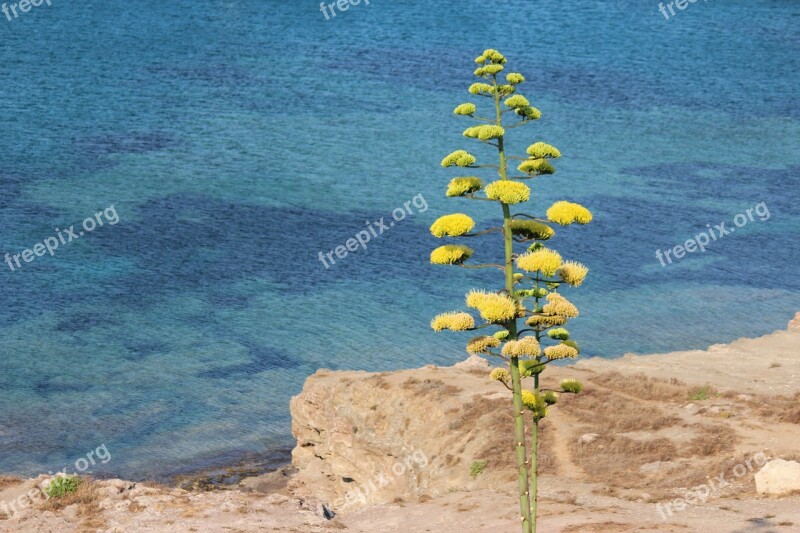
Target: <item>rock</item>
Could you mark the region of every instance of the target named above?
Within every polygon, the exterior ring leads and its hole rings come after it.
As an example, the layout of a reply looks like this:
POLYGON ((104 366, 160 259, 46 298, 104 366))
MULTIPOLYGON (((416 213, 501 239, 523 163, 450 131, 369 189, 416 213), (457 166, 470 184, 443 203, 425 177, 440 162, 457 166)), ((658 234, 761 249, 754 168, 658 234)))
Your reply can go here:
POLYGON ((686 405, 683 409, 689 413, 687 414, 694 415, 695 415, 699 413, 703 408, 695 403, 691 403, 686 405))
POLYGON ((455 364, 453 368, 468 370, 474 369, 478 370, 482 370, 489 369, 489 362, 485 359, 477 355, 473 354, 465 360, 455 364))
POLYGON ((774 495, 780 495, 787 494, 793 491, 800 491, 800 463, 793 461, 788 461, 781 459, 775 459, 767 463, 755 476, 756 489, 759 494, 774 495))
POLYGON ((583 434, 579 439, 579 443, 582 444, 589 444, 595 441, 599 438, 600 435, 596 433, 586 433, 588 434, 583 434))
POLYGON ((292 477, 297 471, 292 465, 282 467, 275 471, 264 474, 254 477, 248 477, 241 481, 239 486, 248 491, 252 491, 267 494, 275 492, 284 489, 288 484, 292 477))
POLYGON ((752 395, 744 394, 740 394, 736 396, 736 399, 743 402, 748 402, 753 400, 753 396, 752 395))
POLYGON ((652 474, 672 471, 679 466, 677 463, 669 461, 657 461, 653 462, 644 464, 639 467, 639 472, 643 474, 652 474))
POLYGON ((336 515, 335 513, 326 506, 322 504, 319 504, 318 513, 319 514, 324 518, 328 520, 329 520, 333 519, 336 515))
POLYGON ((787 329, 791 331, 800 331, 800 312, 797 312, 794 317, 788 324, 788 325, 787 329))
POLYGON ((410 502, 435 493, 446 494, 454 487, 479 486, 486 489, 505 490, 516 469, 505 452, 514 442, 513 419, 510 415, 511 396, 503 387, 487 378, 488 366, 477 357, 468 364, 456 367, 412 369, 388 373, 346 372, 313 375, 307 379, 302 392, 291 400, 292 431, 298 443, 292 452, 292 462, 297 471, 286 488, 290 494, 312 494, 336 515, 344 515, 369 505, 389 504, 399 498, 410 502), (487 460, 489 464, 477 480, 470 476, 470 466, 478 460, 487 460))

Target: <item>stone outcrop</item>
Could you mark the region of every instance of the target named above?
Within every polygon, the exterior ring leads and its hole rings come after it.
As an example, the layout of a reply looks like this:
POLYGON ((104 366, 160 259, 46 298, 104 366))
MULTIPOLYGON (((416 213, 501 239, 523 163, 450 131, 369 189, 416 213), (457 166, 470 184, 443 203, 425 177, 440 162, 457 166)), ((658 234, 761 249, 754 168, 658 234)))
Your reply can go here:
POLYGON ((292 428, 298 444, 293 452, 293 464, 299 472, 292 481, 292 488, 313 493, 327 502, 334 510, 355 509, 368 504, 424 499, 452 491, 479 488, 512 488, 515 476, 510 453, 513 443, 509 393, 499 384, 488 379, 488 365, 472 359, 470 363, 448 368, 426 367, 422 369, 384 373, 319 371, 308 379, 302 392, 291 401, 292 428), (488 461, 482 472, 473 478, 470 473, 472 462, 488 461))
POLYGON ((796 313, 793 319, 789 322, 788 326, 788 330, 793 331, 800 331, 800 312, 799 312, 797 313, 796 313))
POLYGON ((800 492, 800 463, 793 461, 788 461, 781 459, 775 459, 767 463, 755 476, 756 489, 759 494, 770 495, 785 495, 796 491, 800 492))

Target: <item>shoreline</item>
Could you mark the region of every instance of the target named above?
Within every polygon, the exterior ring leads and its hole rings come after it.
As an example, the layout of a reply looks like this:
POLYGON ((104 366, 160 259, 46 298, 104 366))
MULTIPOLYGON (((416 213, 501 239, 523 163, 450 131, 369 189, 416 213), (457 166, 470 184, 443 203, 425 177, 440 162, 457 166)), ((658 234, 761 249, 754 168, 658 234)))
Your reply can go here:
MULTIPOLYGON (((166 527, 179 531, 200 531, 216 527, 234 527, 241 531, 446 531, 453 521, 470 524, 470 531, 486 533, 513 528, 513 466, 504 461, 508 398, 488 377, 488 362, 474 357, 450 367, 433 366, 390 372, 318 371, 307 379, 303 392, 292 399, 292 430, 297 442, 291 462, 264 474, 250 461, 192 472, 170 486, 113 479, 88 479, 75 501, 36 500, 8 515, 0 504, 0 531, 88 530, 112 533, 166 527), (487 461, 486 470, 474 477, 469 466, 479 459, 487 461)), ((611 360, 592 358, 552 369, 545 381, 577 376, 585 385, 583 394, 559 400, 557 416, 544 422, 541 455, 541 527, 548 531, 652 531, 719 530, 719 523, 737 531, 760 519, 775 532, 800 527, 800 491, 776 497, 759 493, 755 483, 758 467, 733 476, 739 464, 776 460, 800 461, 796 443, 800 433, 800 312, 786 329, 701 350, 645 355, 628 355, 611 360), (698 503, 685 506, 686 496, 709 476, 728 476, 724 491, 717 486, 698 503)), ((48 478, 16 479, 0 476, 0 503, 14 502, 39 489, 48 478)))
MULTIPOLYGON (((630 352, 611 358, 599 356, 580 358, 574 362, 555 366, 564 369, 575 368, 581 370, 608 371, 620 366, 636 370, 650 376, 673 377, 695 384, 704 385, 710 375, 724 376, 724 382, 728 387, 739 386, 751 392, 755 390, 754 383, 748 384, 735 379, 736 375, 743 376, 750 367, 746 364, 734 364, 725 372, 720 371, 722 360, 726 357, 736 361, 736 356, 748 351, 749 346, 777 337, 790 335, 791 330, 800 330, 800 313, 799 311, 784 330, 778 330, 756 337, 741 337, 726 343, 713 344, 704 349, 677 350, 672 352, 643 354, 630 352), (706 370, 687 375, 671 371, 676 362, 698 364, 694 359, 702 356, 707 358, 700 367, 706 370)), ((235 454, 226 454, 194 460, 196 466, 186 467, 165 475, 155 476, 126 476, 126 478, 140 482, 153 482, 174 487, 222 487, 234 485, 242 479, 271 473, 292 465, 292 446, 261 452, 242 452, 235 454), (227 455, 237 455, 241 458, 233 461, 221 459, 227 455)), ((790 379, 776 385, 774 381, 770 386, 775 393, 790 391, 793 387, 790 379)), ((115 479, 114 472, 89 475, 96 479, 115 479)), ((0 477, 22 479, 27 476, 6 472, 0 472, 0 477)), ((772 360, 794 349, 789 342, 779 354, 772 353, 772 360)), ((394 370, 379 373, 403 372, 405 370, 394 370)), ((778 379, 789 374, 785 373, 778 374, 778 379)), ((339 372, 351 372, 346 369, 339 372)))

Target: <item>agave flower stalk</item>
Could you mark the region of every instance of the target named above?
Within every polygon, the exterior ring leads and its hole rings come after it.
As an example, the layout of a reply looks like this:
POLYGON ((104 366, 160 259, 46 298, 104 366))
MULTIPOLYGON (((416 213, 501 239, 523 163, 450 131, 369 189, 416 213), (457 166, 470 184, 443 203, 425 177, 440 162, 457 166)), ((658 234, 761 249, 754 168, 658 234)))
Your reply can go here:
MULTIPOLYGON (((503 220, 502 227, 474 231, 475 221, 463 212, 445 215, 433 223, 430 233, 439 238, 465 238, 497 232, 503 235, 503 263, 466 264, 476 251, 464 245, 447 244, 434 250, 430 257, 431 263, 469 268, 498 268, 504 272, 504 288, 495 293, 473 290, 467 296, 466 305, 478 311, 482 324, 468 313, 452 311, 435 317, 431 324, 434 330, 470 331, 494 327, 494 334, 474 337, 467 345, 467 353, 499 357, 505 366, 493 369, 490 376, 511 391, 514 420, 514 443, 518 472, 520 521, 522 533, 535 533, 537 513, 538 455, 539 424, 559 397, 554 391, 540 389, 540 375, 550 362, 578 357, 580 348, 563 326, 578 314, 577 308, 558 292, 561 286, 581 286, 589 269, 575 261, 564 261, 559 253, 542 245, 555 235, 552 225, 588 224, 592 219, 591 213, 581 205, 565 201, 556 202, 541 216, 512 212, 512 207, 527 202, 532 194, 525 180, 541 181, 540 177, 556 172, 551 160, 561 157, 560 151, 551 145, 539 141, 528 147, 526 157, 507 154, 506 131, 538 120, 542 113, 523 96, 515 93, 525 79, 522 74, 512 72, 505 74, 505 84, 500 77, 505 68, 506 58, 496 50, 487 49, 475 61, 479 66, 474 73, 481 81, 470 86, 468 90, 473 95, 490 99, 494 109, 494 119, 476 115, 478 105, 468 102, 455 107, 454 114, 475 119, 480 124, 464 130, 464 136, 493 147, 497 151, 498 164, 477 164, 477 157, 466 150, 456 150, 442 159, 442 166, 466 169, 495 169, 499 179, 484 186, 483 180, 475 176, 455 177, 448 186, 446 196, 500 203, 503 220), (526 412, 530 414, 531 435, 530 448, 526 446, 526 412), (517 170, 523 174, 509 176, 508 161, 520 161, 517 170), (532 243, 522 254, 515 251, 515 243, 532 243), (525 378, 533 378, 533 390, 522 389, 525 378), (517 120, 504 123, 506 113, 517 120), (520 329, 520 319, 528 326, 520 329)), ((579 393, 582 387, 576 380, 563 380, 560 389, 562 393, 579 393)))

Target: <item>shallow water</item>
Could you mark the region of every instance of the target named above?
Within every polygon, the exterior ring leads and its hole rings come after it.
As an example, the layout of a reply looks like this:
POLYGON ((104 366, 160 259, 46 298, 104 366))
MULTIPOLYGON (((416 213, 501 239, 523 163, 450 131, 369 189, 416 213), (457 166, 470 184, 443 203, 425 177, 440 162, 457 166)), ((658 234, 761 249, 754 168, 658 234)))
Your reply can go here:
POLYGON ((764 1, 698 2, 667 22, 652 1, 626 5, 585 0, 530 2, 371 1, 326 21, 316 2, 160 2, 142 9, 117 0, 92 6, 65 2, 37 8, 9 22, 0 17, 0 105, 5 141, 0 170, 0 253, 16 254, 113 204, 120 218, 18 269, 0 268, 0 450, 0 471, 26 475, 63 469, 105 442, 113 460, 93 467, 94 473, 140 479, 268 456, 292 445, 287 401, 317 368, 397 369, 430 363, 451 364, 463 358, 463 336, 436 335, 427 328, 432 314, 459 307, 465 290, 500 283, 491 273, 433 268, 426 261, 434 242, 426 228, 440 214, 467 209, 483 224, 498 217, 494 209, 442 197, 451 173, 437 166, 444 153, 469 145, 459 136, 466 123, 450 114, 456 104, 469 100, 473 56, 488 46, 498 47, 528 80, 523 93, 545 113, 537 125, 513 131, 512 149, 543 139, 562 149, 557 175, 536 181, 533 209, 542 212, 553 200, 572 199, 593 209, 594 224, 560 230, 553 244, 566 256, 586 262, 592 270, 586 285, 568 293, 583 311, 571 330, 588 355, 605 356, 696 348, 780 329, 798 308, 798 229, 800 5, 764 1), (771 214, 664 268, 654 251, 673 247, 763 201, 771 214), (326 271, 317 252, 330 250, 420 193, 428 204, 326 271))

